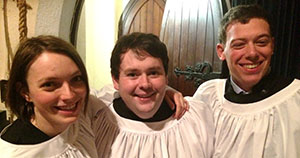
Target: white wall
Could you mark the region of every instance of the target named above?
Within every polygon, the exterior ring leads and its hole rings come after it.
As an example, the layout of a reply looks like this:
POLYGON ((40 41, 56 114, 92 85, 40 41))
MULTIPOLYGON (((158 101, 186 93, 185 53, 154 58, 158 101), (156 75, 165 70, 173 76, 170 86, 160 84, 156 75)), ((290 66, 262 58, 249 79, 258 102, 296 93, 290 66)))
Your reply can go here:
POLYGON ((110 60, 111 52, 114 46, 116 40, 117 34, 117 29, 119 18, 125 5, 127 4, 128 0, 88 0, 85 1, 86 27, 86 65, 89 77, 90 86, 93 88, 100 89, 106 84, 111 84, 112 82, 110 72, 110 60))
POLYGON ((36 24, 35 35, 40 35, 44 34, 58 36, 63 39, 67 41, 70 41, 69 36, 70 32, 70 28, 75 4, 76 0, 39 0, 39 4, 37 17, 36 24))

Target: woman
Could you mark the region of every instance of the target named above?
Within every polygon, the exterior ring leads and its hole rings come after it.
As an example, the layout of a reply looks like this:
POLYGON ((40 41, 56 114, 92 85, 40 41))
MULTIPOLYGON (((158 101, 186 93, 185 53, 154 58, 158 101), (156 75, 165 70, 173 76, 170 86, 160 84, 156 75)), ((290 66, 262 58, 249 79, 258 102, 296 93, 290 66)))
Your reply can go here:
POLYGON ((7 106, 17 118, 12 124, 4 129, 1 134, 0 145, 1 157, 72 157, 97 157, 97 154, 94 141, 94 136, 91 129, 91 119, 88 114, 87 104, 89 89, 87 73, 83 63, 74 47, 68 43, 56 37, 50 36, 39 36, 27 40, 20 45, 15 55, 10 74, 8 85, 7 106))

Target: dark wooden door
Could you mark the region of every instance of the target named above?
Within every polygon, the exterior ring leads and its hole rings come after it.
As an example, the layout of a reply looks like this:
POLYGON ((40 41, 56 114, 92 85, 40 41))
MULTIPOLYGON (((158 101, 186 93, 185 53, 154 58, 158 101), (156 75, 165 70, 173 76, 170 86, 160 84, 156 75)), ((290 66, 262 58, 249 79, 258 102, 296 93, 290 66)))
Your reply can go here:
POLYGON ((137 32, 152 33, 158 36, 159 36, 161 28, 161 24, 164 10, 165 6, 165 0, 130 0, 124 10, 120 19, 119 24, 119 28, 118 37, 125 35, 132 32, 137 32))
POLYGON ((192 95, 195 91, 197 87, 194 85, 194 81, 186 80, 184 75, 176 76, 174 72, 175 67, 185 71, 187 65, 193 67, 198 63, 209 62, 212 66, 214 72, 221 72, 221 62, 217 56, 216 50, 218 26, 222 15, 222 6, 221 1, 217 0, 167 0, 164 13, 160 35, 161 40, 167 45, 170 59, 168 77, 170 86, 180 91, 185 95, 192 95))

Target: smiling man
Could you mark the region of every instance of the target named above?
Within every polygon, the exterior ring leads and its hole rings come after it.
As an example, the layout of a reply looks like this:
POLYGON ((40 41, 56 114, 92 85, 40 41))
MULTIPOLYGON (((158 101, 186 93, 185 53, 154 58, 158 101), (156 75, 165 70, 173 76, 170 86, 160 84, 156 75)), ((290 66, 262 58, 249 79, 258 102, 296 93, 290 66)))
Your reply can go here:
POLYGON ((138 33, 134 33, 121 37, 117 42, 111 56, 111 72, 115 89, 117 89, 121 97, 114 99, 113 104, 99 111, 94 126, 97 134, 96 143, 98 150, 99 157, 111 157, 115 158, 132 157, 145 157, 149 158, 160 157, 169 157, 176 158, 189 157, 202 158, 211 157, 213 152, 214 128, 212 114, 210 110, 203 102, 187 99, 191 108, 178 120, 172 117, 175 111, 171 109, 167 102, 164 100, 167 84, 168 60, 166 45, 160 41, 158 37, 152 34, 138 33))
POLYGON ((219 33, 219 38, 220 42, 216 47, 218 55, 221 60, 226 60, 230 75, 229 79, 217 79, 209 81, 201 85, 193 97, 206 103, 212 108, 214 115, 214 121, 216 126, 215 139, 216 137, 214 157, 223 158, 300 158, 300 119, 299 115, 300 111, 300 81, 296 79, 289 79, 276 76, 272 74, 270 65, 271 59, 274 49, 274 39, 272 35, 271 23, 265 10, 256 5, 242 5, 230 9, 224 16, 221 22, 219 33))
POLYGON ((221 60, 226 60, 229 68, 232 79, 239 87, 246 91, 250 91, 252 87, 258 83, 268 72, 272 54, 273 54, 273 45, 274 41, 271 35, 269 24, 265 20, 258 18, 252 18, 245 24, 238 22, 233 22, 227 26, 226 40, 218 44, 217 47, 218 56, 219 56, 221 60))
POLYGON ((147 119, 152 117, 158 110, 163 100, 167 83, 167 79, 162 62, 156 59, 145 52, 135 53, 134 50, 129 50, 123 57, 122 62, 120 66, 120 72, 119 76, 113 76, 113 81, 115 89, 119 90, 119 93, 123 100, 130 110, 134 113, 139 117, 143 119, 147 119))

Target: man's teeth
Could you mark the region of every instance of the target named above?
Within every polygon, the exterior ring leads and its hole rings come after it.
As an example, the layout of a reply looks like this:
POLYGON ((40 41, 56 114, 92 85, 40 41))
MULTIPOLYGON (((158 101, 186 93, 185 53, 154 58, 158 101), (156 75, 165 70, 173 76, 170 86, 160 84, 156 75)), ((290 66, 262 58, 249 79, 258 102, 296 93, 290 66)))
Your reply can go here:
POLYGON ((152 94, 145 96, 141 95, 137 95, 138 97, 143 98, 148 98, 152 96, 154 94, 152 94))
POLYGON ((147 98, 151 96, 149 96, 138 96, 141 98, 147 98))
POLYGON ((255 68, 260 64, 253 64, 249 65, 244 65, 245 68, 251 69, 255 68))

